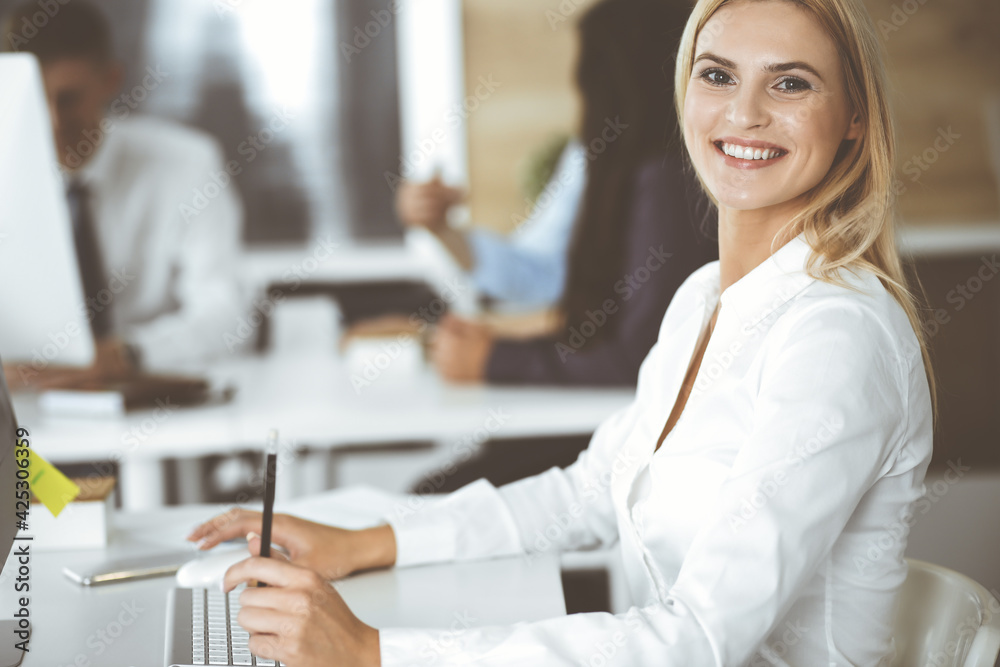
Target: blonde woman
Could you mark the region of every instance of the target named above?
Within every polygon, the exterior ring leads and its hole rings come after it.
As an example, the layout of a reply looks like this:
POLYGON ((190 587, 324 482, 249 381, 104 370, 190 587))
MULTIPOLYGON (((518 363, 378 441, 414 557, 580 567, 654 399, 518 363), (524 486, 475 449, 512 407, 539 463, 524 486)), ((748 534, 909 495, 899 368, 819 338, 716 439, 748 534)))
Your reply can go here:
MULTIPOLYGON (((276 586, 243 592, 240 621, 252 634, 251 649, 295 667, 318 665, 476 664, 501 665, 885 665, 894 650, 891 631, 896 594, 906 575, 904 552, 910 504, 920 496, 932 441, 932 384, 913 302, 906 290, 893 239, 891 180, 894 142, 876 33, 859 0, 699 0, 686 27, 676 65, 676 103, 686 147, 701 183, 718 208, 720 261, 699 268, 679 290, 665 315, 657 344, 643 363, 635 403, 603 423, 577 463, 496 489, 483 481, 466 486, 423 514, 368 531, 350 532, 282 517, 275 526, 276 541, 289 547, 295 565, 256 558, 236 565, 226 574, 227 589, 253 578, 276 586), (619 541, 634 607, 624 614, 590 613, 507 627, 473 628, 439 643, 433 630, 372 629, 356 619, 324 579, 366 567, 519 554, 536 548, 539 531, 562 550, 591 548, 619 541)), ((260 526, 259 514, 241 512, 193 533, 206 547, 260 526)))

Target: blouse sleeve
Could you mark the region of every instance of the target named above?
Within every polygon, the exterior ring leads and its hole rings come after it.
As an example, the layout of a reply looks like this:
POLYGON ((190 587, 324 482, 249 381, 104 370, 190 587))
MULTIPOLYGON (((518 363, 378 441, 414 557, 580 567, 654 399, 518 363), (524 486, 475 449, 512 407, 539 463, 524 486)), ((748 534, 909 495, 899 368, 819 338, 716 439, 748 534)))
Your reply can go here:
MULTIPOLYGON (((441 631, 387 628, 380 633, 383 665, 417 664, 418 656, 433 655, 436 665, 590 665, 602 655, 604 664, 680 667, 745 664, 821 565, 861 500, 890 470, 903 446, 913 437, 908 422, 910 394, 920 391, 917 409, 925 408, 926 386, 919 357, 903 359, 890 335, 855 306, 827 308, 804 307, 791 323, 784 318, 770 331, 752 428, 719 492, 718 500, 701 530, 696 534, 675 582, 658 592, 656 603, 621 614, 589 613, 509 626, 473 628, 443 640, 441 631), (745 502, 765 489, 774 489, 749 517, 743 511, 745 502)), ((657 553, 648 553, 649 566, 657 569, 657 553)), ((662 512, 680 511, 666 506, 662 512)))
POLYGON ((393 514, 385 517, 394 530, 397 544, 397 566, 456 560, 465 560, 521 554, 533 551, 584 549, 612 543, 617 539, 617 525, 610 497, 611 475, 625 464, 618 446, 631 429, 640 410, 636 400, 603 422, 595 432, 588 446, 573 464, 564 469, 555 467, 543 473, 497 488, 484 479, 468 485, 439 500, 428 500, 420 496, 411 497, 411 505, 399 505, 393 514), (558 537, 539 539, 553 518, 561 518, 563 527, 558 537))

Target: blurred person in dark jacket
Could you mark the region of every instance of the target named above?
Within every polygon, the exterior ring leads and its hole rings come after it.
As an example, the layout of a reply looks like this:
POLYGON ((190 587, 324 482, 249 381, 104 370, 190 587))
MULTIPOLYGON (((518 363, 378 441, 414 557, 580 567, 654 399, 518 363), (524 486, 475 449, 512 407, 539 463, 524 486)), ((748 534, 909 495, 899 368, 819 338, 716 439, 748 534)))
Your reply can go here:
MULTIPOLYGON (((673 105, 672 61, 689 9, 685 3, 660 0, 606 0, 592 7, 579 22, 581 50, 575 75, 584 105, 577 142, 571 142, 561 160, 563 169, 567 160, 577 160, 587 173, 569 239, 564 286, 558 303, 561 321, 552 333, 520 339, 500 336, 484 323, 445 316, 432 342, 432 361, 444 377, 456 381, 485 381, 504 384, 634 386, 642 360, 657 338, 658 328, 674 292, 693 271, 718 257, 716 243, 699 229, 696 212, 699 191, 692 175, 686 170, 676 132, 676 115, 673 105)), ((509 271, 518 272, 520 264, 511 261, 509 271)))

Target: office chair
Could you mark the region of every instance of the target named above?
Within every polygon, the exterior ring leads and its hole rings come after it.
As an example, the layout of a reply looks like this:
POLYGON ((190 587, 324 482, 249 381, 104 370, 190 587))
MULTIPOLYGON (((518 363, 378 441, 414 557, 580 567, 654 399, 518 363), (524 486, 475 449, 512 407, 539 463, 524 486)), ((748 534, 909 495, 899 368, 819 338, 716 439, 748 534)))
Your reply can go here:
POLYGON ((895 626, 896 659, 892 667, 993 667, 1000 652, 1000 604, 988 590, 973 580, 955 571, 923 561, 908 559, 909 572, 901 591, 895 626))

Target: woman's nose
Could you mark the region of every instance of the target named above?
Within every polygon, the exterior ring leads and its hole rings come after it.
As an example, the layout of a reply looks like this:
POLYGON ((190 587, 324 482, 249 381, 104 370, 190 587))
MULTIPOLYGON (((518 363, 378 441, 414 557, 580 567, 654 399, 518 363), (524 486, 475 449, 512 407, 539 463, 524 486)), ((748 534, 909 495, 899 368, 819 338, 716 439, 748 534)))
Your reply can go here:
POLYGON ((749 87, 740 87, 731 99, 726 119, 735 127, 749 129, 767 126, 769 119, 769 99, 765 92, 749 87))

